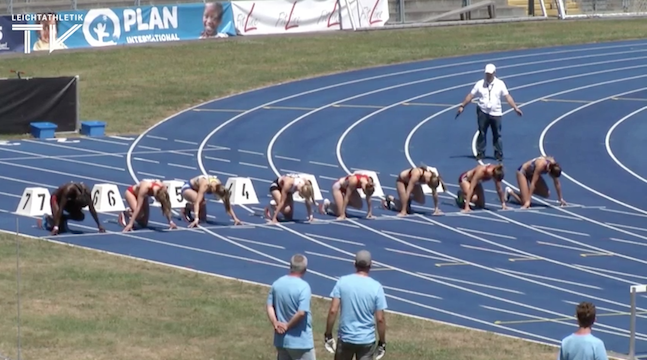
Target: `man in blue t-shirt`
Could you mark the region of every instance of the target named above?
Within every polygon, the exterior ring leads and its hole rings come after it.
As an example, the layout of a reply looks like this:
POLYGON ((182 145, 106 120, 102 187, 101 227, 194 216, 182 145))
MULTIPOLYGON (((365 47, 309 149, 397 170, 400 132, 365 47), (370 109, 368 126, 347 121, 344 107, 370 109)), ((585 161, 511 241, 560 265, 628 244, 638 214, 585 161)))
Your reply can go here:
POLYGON ((608 360, 605 346, 602 340, 592 335, 592 327, 596 319, 596 309, 595 305, 589 302, 582 302, 576 308, 576 315, 579 327, 577 331, 563 339, 561 345, 558 360, 608 360))
POLYGON ((325 343, 327 348, 332 348, 334 343, 332 336, 332 331, 338 313, 341 308, 339 323, 338 336, 335 352, 335 360, 369 360, 382 357, 386 350, 385 336, 386 326, 384 311, 387 307, 387 303, 382 285, 377 281, 368 276, 372 264, 371 255, 367 250, 361 250, 356 254, 355 261, 356 273, 341 277, 337 282, 331 293, 332 301, 328 315, 325 336, 325 343), (376 322, 377 324, 377 333, 379 340, 376 347, 376 322))
POLYGON ((307 269, 307 259, 304 255, 296 254, 290 259, 290 273, 281 277, 274 282, 267 297, 267 311, 268 317, 275 330, 274 345, 277 349, 277 360, 315 360, 315 353, 312 329, 312 319, 310 307, 311 293, 310 285, 302 279, 307 269))

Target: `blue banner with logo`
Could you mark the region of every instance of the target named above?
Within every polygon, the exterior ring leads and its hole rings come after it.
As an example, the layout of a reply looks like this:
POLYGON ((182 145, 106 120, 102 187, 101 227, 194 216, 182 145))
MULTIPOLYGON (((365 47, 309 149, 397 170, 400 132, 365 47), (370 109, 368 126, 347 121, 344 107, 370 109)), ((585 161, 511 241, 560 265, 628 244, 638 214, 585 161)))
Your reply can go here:
POLYGON ((227 2, 206 2, 208 3, 150 6, 58 12, 54 16, 42 17, 37 14, 32 15, 29 24, 43 24, 43 30, 30 32, 31 51, 50 50, 50 38, 55 39, 54 50, 65 49, 99 47, 134 44, 166 42, 212 38, 222 38, 236 35, 231 4, 227 2), (55 33, 52 38, 51 32, 55 33))
POLYGON ((26 24, 26 21, 13 21, 12 16, 0 16, 0 56, 4 54, 15 52, 24 52, 24 31, 17 31, 13 30, 13 24, 26 24))

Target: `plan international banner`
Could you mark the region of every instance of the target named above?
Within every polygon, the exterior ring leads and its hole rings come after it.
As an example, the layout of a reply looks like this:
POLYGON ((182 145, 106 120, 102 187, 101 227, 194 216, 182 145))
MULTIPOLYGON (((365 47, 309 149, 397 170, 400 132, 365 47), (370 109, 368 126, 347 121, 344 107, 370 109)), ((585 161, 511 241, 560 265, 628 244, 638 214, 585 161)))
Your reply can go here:
POLYGON ((55 33, 53 50, 71 49, 147 43, 169 42, 183 40, 193 40, 211 38, 222 38, 236 35, 230 2, 206 2, 208 3, 118 8, 112 8, 59 12, 51 15, 37 14, 13 15, 14 21, 32 24, 43 24, 43 30, 30 32, 31 51, 50 50, 50 32, 55 33))

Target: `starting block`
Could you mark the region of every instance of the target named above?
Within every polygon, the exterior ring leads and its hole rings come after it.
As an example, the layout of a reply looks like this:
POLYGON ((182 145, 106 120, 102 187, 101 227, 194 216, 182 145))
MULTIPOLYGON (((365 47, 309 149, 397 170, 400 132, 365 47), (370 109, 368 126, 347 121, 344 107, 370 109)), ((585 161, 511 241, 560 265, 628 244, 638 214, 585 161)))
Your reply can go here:
POLYGON ((233 205, 252 205, 259 204, 259 201, 255 192, 252 182, 250 178, 242 177, 232 177, 227 180, 225 186, 228 190, 230 194, 230 203, 233 205))
POLYGON ((99 213, 112 212, 118 212, 125 211, 124 202, 118 188, 115 184, 96 184, 92 189, 92 199, 95 210, 99 213))
MULTIPOLYGON (((421 185, 424 194, 432 194, 432 190, 428 185, 424 184, 421 185)), ((438 194, 445 192, 447 190, 440 183, 436 190, 438 194)), ((438 176, 439 174, 436 168, 428 166, 427 165, 427 170, 431 171, 438 176)))
MULTIPOLYGON (((354 174, 359 174, 366 175, 372 178, 374 182, 374 186, 375 188, 374 192, 372 196, 374 198, 383 198, 385 195, 382 188, 378 177, 376 172, 367 170, 358 170, 353 173, 354 174)), ((360 189, 358 191, 361 197, 365 199, 365 195, 364 192, 360 189)))
MULTIPOLYGON (((297 174, 300 178, 302 178, 311 181, 313 189, 313 194, 315 202, 319 201, 323 201, 323 197, 319 186, 314 175, 310 174, 301 173, 297 174)), ((293 197, 294 201, 300 202, 304 202, 304 199, 297 193, 299 192, 294 192, 293 197)))
POLYGON ((16 214, 33 217, 39 217, 46 214, 51 214, 50 192, 47 188, 41 187, 27 187, 23 192, 18 206, 16 210, 16 214))

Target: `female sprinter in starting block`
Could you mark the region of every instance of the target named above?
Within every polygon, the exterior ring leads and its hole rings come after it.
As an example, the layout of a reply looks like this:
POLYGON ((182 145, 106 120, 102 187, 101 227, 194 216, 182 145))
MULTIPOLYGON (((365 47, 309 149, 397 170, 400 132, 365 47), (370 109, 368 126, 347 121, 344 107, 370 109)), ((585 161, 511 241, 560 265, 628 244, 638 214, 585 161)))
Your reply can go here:
POLYGON ((205 194, 213 194, 217 200, 221 199, 226 211, 234 221, 235 225, 243 224, 236 216, 231 205, 229 192, 217 177, 213 176, 200 175, 191 179, 184 184, 181 189, 182 196, 187 202, 184 209, 182 209, 182 215, 185 220, 190 223, 188 227, 195 227, 201 222, 205 222, 207 217, 205 194), (193 209, 193 215, 190 213, 193 209))
POLYGON ((396 180, 396 188, 399 199, 396 200, 393 196, 387 195, 382 202, 382 206, 386 209, 399 211, 398 216, 406 216, 411 210, 411 202, 413 201, 424 206, 425 202, 425 195, 421 185, 425 184, 430 187, 434 201, 434 215, 439 215, 443 213, 439 210, 439 203, 437 191, 437 187, 442 185, 444 190, 445 187, 440 176, 429 169, 424 165, 415 168, 404 170, 401 172, 396 180), (406 203, 406 207, 402 205, 406 203))
POLYGON ((283 215, 285 219, 290 220, 293 218, 294 206, 293 194, 296 192, 305 200, 305 204, 308 215, 308 221, 312 221, 314 218, 312 209, 312 205, 316 205, 314 198, 314 189, 311 181, 303 178, 296 174, 287 174, 276 179, 270 186, 269 190, 273 199, 265 209, 264 213, 266 218, 271 220, 272 223, 277 223, 279 213, 283 215), (274 212, 272 216, 272 211, 274 212))
POLYGON ((171 205, 167 187, 160 180, 148 179, 143 179, 140 183, 129 187, 124 194, 129 207, 126 211, 120 213, 118 220, 119 224, 124 227, 123 231, 127 232, 132 230, 135 222, 142 227, 147 227, 150 213, 149 197, 152 196, 160 203, 162 212, 169 222, 170 229, 178 228, 171 218, 171 205))
POLYGON ((371 203, 371 197, 375 190, 373 178, 363 174, 351 174, 336 181, 332 187, 333 201, 335 206, 331 207, 332 204, 330 200, 326 199, 320 204, 319 209, 320 213, 325 214, 333 214, 337 216, 337 220, 342 220, 346 219, 346 211, 348 205, 358 210, 362 208, 362 198, 357 190, 361 189, 364 192, 368 209, 366 218, 373 219, 371 203))
POLYGON ((514 198, 518 203, 522 205, 521 209, 528 209, 531 204, 531 194, 546 198, 550 197, 550 192, 546 183, 542 175, 549 174, 553 180, 560 205, 565 207, 566 203, 563 199, 559 178, 561 175, 561 167, 553 157, 543 156, 528 161, 521 165, 517 170, 516 175, 520 192, 518 193, 509 187, 506 188, 506 196, 514 198))
POLYGON ((87 206, 98 227, 99 232, 105 232, 98 219, 97 213, 94 207, 90 191, 84 183, 77 183, 71 182, 61 186, 51 195, 50 202, 52 215, 44 215, 42 219, 37 219, 37 227, 50 230, 52 235, 57 235, 58 233, 67 231, 67 220, 83 221, 85 217, 82 209, 87 206))
POLYGON ((486 165, 479 165, 474 168, 463 173, 459 177, 458 182, 460 189, 458 192, 456 201, 458 206, 463 208, 462 212, 470 212, 470 202, 475 204, 477 208, 485 208, 485 200, 484 191, 482 185, 483 181, 493 180, 502 204, 502 209, 507 209, 505 195, 501 183, 504 177, 504 172, 502 164, 493 165, 489 164, 486 165))

